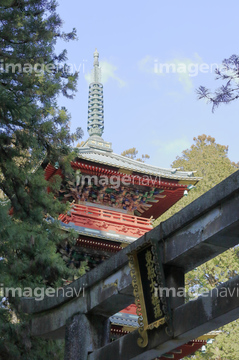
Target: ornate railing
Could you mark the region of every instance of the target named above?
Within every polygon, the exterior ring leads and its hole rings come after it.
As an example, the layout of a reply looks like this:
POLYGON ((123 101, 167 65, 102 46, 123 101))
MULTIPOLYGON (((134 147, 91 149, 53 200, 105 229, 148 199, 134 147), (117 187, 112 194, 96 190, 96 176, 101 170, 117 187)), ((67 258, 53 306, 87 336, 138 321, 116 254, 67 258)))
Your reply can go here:
POLYGON ((74 204, 72 207, 71 214, 69 215, 60 215, 59 219, 64 222, 67 223, 71 222, 76 223, 81 223, 84 219, 106 222, 110 224, 118 226, 119 225, 124 225, 128 227, 131 227, 139 229, 149 230, 153 228, 151 219, 149 219, 119 212, 112 210, 106 210, 91 206, 87 206, 78 204, 74 204))

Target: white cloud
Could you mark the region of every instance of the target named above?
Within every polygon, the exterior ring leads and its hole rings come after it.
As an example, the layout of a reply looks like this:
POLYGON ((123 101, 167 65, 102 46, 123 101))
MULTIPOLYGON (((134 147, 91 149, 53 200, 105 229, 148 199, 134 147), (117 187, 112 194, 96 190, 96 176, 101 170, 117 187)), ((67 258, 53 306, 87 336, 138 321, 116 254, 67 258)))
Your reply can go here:
POLYGON ((92 79, 92 76, 90 71, 89 73, 87 73, 85 74, 85 78, 88 84, 91 83, 92 79))
POLYGON ((167 154, 173 154, 180 155, 182 151, 190 147, 191 145, 191 144, 187 138, 183 137, 167 143, 163 142, 161 146, 163 148, 163 152, 167 154))
POLYGON ((155 151, 154 152, 151 156, 151 161, 154 165, 162 167, 163 166, 169 167, 172 162, 176 159, 176 157, 181 155, 182 151, 187 149, 190 148, 191 144, 189 140, 188 140, 185 136, 171 141, 164 141, 157 139, 153 139, 149 144, 154 146, 155 151))
POLYGON ((118 68, 112 64, 106 61, 102 61, 101 63, 102 73, 102 81, 103 83, 107 82, 111 78, 117 81, 118 85, 121 87, 126 86, 126 82, 119 78, 115 73, 116 72, 118 68))
POLYGON ((140 71, 153 74, 154 72, 154 67, 152 65, 154 62, 154 58, 152 57, 153 56, 147 55, 145 57, 138 62, 138 67, 140 71))
POLYGON ((200 66, 202 63, 202 59, 196 52, 192 58, 175 58, 171 60, 168 60, 164 62, 160 60, 149 55, 146 56, 138 62, 138 66, 139 70, 143 72, 148 73, 164 76, 168 74, 172 74, 176 76, 178 80, 183 86, 186 92, 191 92, 193 88, 193 84, 192 79, 193 77, 197 76, 200 71, 200 66))
MULTIPOLYGON (((102 61, 100 62, 101 74, 101 82, 104 84, 111 79, 115 80, 120 88, 126 86, 126 82, 118 77, 115 72, 119 69, 116 66, 106 61, 102 61)), ((91 74, 92 73, 88 73, 84 76, 88 83, 89 83, 92 81, 91 74)))

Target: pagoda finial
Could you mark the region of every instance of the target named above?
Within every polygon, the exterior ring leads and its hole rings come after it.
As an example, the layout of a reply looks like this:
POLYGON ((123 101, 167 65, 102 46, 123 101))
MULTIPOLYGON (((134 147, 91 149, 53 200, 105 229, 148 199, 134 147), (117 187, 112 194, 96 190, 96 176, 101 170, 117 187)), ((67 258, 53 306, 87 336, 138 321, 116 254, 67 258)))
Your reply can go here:
POLYGON ((99 54, 97 50, 97 49, 96 47, 94 54, 93 53, 94 59, 94 64, 93 62, 94 67, 92 73, 93 77, 92 75, 92 81, 97 83, 100 82, 101 76, 101 69, 99 67, 99 54))
POLYGON ((99 66, 99 54, 97 50, 97 48, 95 48, 94 57, 94 67, 95 65, 99 66))
POLYGON ((96 135, 98 136, 102 136, 104 128, 104 118, 103 95, 103 86, 100 82, 100 75, 99 58, 99 54, 96 48, 93 57, 94 55, 94 64, 93 62, 94 67, 92 73, 93 77, 92 82, 89 86, 88 109, 88 115, 87 130, 90 136, 96 135))

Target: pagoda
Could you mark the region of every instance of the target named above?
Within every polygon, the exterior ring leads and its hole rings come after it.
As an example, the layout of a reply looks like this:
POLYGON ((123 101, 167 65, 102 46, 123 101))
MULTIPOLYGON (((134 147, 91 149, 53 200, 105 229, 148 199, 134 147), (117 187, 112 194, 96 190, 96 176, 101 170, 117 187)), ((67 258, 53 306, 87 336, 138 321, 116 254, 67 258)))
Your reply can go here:
MULTIPOLYGON (((81 147, 77 148, 78 154, 75 160, 70 164, 76 173, 75 186, 71 193, 72 209, 71 214, 61 214, 60 219, 64 226, 74 228, 79 234, 78 245, 83 252, 106 258, 134 241, 152 228, 153 220, 161 215, 185 195, 199 180, 192 171, 186 172, 179 169, 164 169, 131 159, 113 152, 111 143, 103 140, 104 120, 103 86, 100 80, 99 53, 95 49, 94 56, 94 64, 92 74, 92 81, 89 86, 87 130, 90 136, 81 147)), ((59 170, 48 165, 46 172, 48 179, 59 170)))
MULTIPOLYGON (((104 113, 103 86, 100 80, 99 53, 95 49, 92 76, 92 81, 89 86, 88 107, 88 115, 87 130, 90 137, 77 150, 77 156, 71 164, 75 172, 75 183, 70 192, 64 194, 65 198, 71 202, 71 211, 66 214, 60 214, 59 219, 64 230, 75 229, 79 235, 74 250, 75 265, 79 267, 82 261, 86 261, 90 270, 153 228, 153 221, 161 215, 191 190, 200 179, 195 176, 193 171, 188 172, 175 168, 161 168, 114 153, 110 142, 105 141, 102 137, 104 129, 104 113)), ((111 338, 114 339, 136 329, 138 325, 135 304, 110 317, 111 325, 111 338)), ((180 359, 196 350, 206 343, 206 339, 196 339, 159 359, 169 358, 180 359)), ((56 174, 62 176, 61 170, 56 166, 48 164, 45 170, 45 177, 48 181, 56 174)))

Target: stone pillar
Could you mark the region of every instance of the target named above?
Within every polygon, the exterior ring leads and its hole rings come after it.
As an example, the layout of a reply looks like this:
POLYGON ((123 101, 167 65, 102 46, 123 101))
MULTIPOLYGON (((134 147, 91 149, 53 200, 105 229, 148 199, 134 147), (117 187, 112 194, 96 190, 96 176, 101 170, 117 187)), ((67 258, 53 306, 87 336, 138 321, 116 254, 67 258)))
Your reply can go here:
MULTIPOLYGON (((182 268, 180 268, 172 266, 165 266, 164 271, 165 269, 165 277, 166 287, 175 289, 177 294, 178 289, 180 288, 184 288, 185 286, 184 272, 182 268)), ((185 300, 184 296, 176 297, 170 296, 170 305, 171 309, 174 309, 179 306, 184 304, 185 300)))
POLYGON ((92 315, 78 314, 69 319, 66 325, 65 336, 65 360, 87 360, 88 356, 88 353, 93 351, 109 343, 110 329, 110 324, 109 319, 98 315, 94 316, 92 315))

